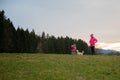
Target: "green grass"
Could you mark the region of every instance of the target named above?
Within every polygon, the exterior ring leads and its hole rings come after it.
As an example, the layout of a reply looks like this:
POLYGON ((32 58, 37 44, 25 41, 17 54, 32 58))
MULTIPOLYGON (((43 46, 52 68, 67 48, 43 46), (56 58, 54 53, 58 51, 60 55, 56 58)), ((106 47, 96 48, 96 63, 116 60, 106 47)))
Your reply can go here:
POLYGON ((59 54, 9 54, 4 53, 0 54, 0 80, 120 80, 120 56, 116 56, 98 55, 93 55, 95 56, 87 55, 81 56, 77 55, 59 54))

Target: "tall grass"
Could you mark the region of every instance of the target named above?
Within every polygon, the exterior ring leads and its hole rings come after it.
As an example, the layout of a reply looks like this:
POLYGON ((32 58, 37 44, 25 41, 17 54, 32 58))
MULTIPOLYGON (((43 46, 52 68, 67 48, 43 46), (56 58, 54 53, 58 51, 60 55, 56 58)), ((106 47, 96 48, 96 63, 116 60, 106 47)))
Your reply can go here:
POLYGON ((120 56, 113 56, 97 55, 93 56, 87 55, 81 56, 77 55, 61 54, 7 54, 3 53, 5 54, 0 54, 0 80, 120 80, 120 56))

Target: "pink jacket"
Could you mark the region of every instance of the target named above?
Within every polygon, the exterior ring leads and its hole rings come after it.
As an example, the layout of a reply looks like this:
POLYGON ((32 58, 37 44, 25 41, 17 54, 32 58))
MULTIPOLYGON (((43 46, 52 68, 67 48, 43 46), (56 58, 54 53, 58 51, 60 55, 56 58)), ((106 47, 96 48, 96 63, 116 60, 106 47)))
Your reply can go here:
POLYGON ((95 44, 98 40, 94 37, 91 37, 89 42, 90 44, 90 46, 95 46, 95 44))
POLYGON ((76 51, 76 46, 72 45, 71 47, 71 51, 74 52, 76 51))

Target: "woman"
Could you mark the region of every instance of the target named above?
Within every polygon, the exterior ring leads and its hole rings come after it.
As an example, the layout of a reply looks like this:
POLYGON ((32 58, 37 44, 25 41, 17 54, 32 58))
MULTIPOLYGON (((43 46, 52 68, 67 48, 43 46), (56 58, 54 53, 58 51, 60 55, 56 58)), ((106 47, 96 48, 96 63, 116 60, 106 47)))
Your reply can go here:
POLYGON ((90 41, 89 41, 92 54, 95 54, 95 44, 98 40, 95 38, 93 34, 91 34, 90 37, 90 41))

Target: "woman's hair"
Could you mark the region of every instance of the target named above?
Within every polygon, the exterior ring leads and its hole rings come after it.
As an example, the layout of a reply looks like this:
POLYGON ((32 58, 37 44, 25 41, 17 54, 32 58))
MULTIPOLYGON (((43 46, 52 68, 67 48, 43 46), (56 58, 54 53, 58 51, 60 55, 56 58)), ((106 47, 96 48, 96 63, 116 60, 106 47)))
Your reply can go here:
POLYGON ((94 34, 89 35, 92 37, 93 37, 94 34))

